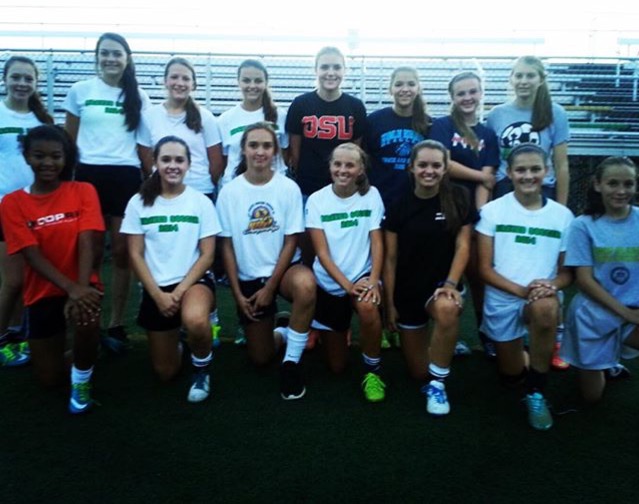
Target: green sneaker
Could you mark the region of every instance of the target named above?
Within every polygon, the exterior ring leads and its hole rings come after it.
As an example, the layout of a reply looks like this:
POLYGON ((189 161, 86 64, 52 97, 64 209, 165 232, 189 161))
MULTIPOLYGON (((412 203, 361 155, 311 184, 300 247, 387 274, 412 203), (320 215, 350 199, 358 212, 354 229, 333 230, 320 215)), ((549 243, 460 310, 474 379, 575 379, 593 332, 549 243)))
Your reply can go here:
POLYGON ((546 401, 542 394, 536 391, 535 393, 526 395, 525 399, 528 410, 528 419, 530 426, 537 430, 547 430, 551 428, 553 424, 553 418, 547 406, 546 401))
POLYGON ((0 366, 11 367, 15 367, 22 366, 28 364, 30 360, 30 356, 15 350, 11 344, 0 349, 0 366))
POLYGON ((71 395, 69 403, 69 411, 73 414, 83 414, 90 410, 93 403, 91 396, 91 382, 86 382, 84 383, 73 383, 71 389, 71 395))
POLYGON ((369 372, 364 377, 362 384, 363 392, 368 402, 379 402, 385 399, 385 385, 381 378, 377 373, 369 372))
POLYGON ((222 329, 220 325, 211 325, 212 343, 213 348, 215 348, 219 347, 221 343, 220 336, 221 329, 222 329))
POLYGON ((382 333, 381 345, 381 349, 389 349, 391 348, 391 344, 389 340, 389 334, 390 334, 388 330, 384 330, 382 333))

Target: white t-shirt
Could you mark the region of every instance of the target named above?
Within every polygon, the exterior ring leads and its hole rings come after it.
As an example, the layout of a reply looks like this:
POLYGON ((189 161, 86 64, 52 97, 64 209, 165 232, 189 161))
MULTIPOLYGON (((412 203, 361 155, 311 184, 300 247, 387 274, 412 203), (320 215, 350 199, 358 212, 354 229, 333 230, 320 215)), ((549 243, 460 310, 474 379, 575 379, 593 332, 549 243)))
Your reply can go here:
MULTIPOLYGON (((371 270, 372 265, 370 231, 379 229, 384 213, 384 206, 377 189, 373 187, 363 196, 357 192, 348 198, 340 198, 334 192, 330 184, 310 195, 306 205, 306 228, 323 229, 332 261, 350 281, 355 281, 371 270)), ((316 256, 313 268, 319 286, 329 294, 342 296, 347 293, 327 272, 316 256)))
POLYGON ((26 134, 28 130, 42 124, 32 112, 23 113, 14 111, 6 107, 4 101, 0 101, 0 201, 4 195, 34 183, 34 177, 32 169, 25 161, 20 144, 18 140, 19 136, 26 134))
MULTIPOLYGON (((235 107, 222 113, 218 118, 223 147, 223 153, 227 158, 227 165, 221 181, 222 186, 234 178, 235 170, 240 162, 241 156, 240 141, 246 126, 265 120, 263 108, 253 111, 246 111, 239 103, 235 107)), ((278 107, 278 117, 275 129, 280 149, 286 149, 289 145, 289 140, 288 135, 285 131, 286 112, 278 107)), ((273 170, 283 174, 287 171, 282 157, 280 153, 273 160, 273 170)))
MULTIPOLYGON (((123 102, 122 89, 108 85, 97 76, 88 80, 77 82, 71 88, 63 104, 63 108, 80 119, 77 143, 80 153, 80 162, 85 164, 141 167, 137 151, 137 131, 128 131, 122 106, 123 102)), ((149 98, 143 90, 139 89, 143 111, 150 103, 149 98)))
MULTIPOLYGON (((511 192, 485 205, 480 211, 480 220, 476 226, 476 231, 484 235, 493 237, 493 266, 496 272, 511 281, 524 286, 536 279, 551 279, 557 276, 557 264, 560 253, 566 252, 567 234, 568 228, 574 217, 569 209, 548 198, 542 208, 535 210, 528 210, 519 203, 515 197, 515 193, 511 192)), ((505 299, 512 296, 487 284, 486 289, 486 299, 495 298, 505 299)))
MULTIPOLYGON (((300 190, 296 183, 279 173, 274 173, 273 178, 266 184, 260 186, 249 183, 243 175, 237 177, 224 186, 220 193, 217 203, 217 208, 222 228, 221 237, 231 237, 235 253, 239 279, 245 281, 270 277, 279 258, 284 242, 285 236, 304 232, 303 204, 300 190)), ((298 261, 301 253, 297 250, 292 261, 298 261)))
POLYGON ((170 115, 164 105, 160 104, 148 108, 144 111, 142 124, 139 130, 138 143, 143 146, 153 148, 161 138, 170 135, 176 136, 184 140, 189 147, 191 154, 191 165, 184 180, 185 184, 205 194, 213 193, 214 188, 209 169, 209 162, 206 148, 221 144, 221 138, 216 119, 209 111, 201 107, 199 109, 202 120, 202 130, 198 133, 188 128, 186 124, 186 112, 178 115, 170 115))
POLYGON ((168 199, 158 196, 152 206, 143 206, 141 195, 137 194, 127 204, 120 231, 125 234, 144 235, 145 250, 144 259, 152 275, 158 286, 168 286, 182 281, 199 257, 199 239, 219 234, 221 229, 214 206, 210 199, 201 193, 187 186, 182 194, 174 198, 168 199))

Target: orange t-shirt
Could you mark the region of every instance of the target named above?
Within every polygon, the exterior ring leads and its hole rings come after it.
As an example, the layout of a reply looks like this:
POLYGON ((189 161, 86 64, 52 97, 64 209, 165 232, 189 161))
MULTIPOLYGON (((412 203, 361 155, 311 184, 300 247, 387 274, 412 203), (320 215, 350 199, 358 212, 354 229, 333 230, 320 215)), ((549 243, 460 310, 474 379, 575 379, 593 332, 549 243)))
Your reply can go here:
MULTIPOLYGON (((23 190, 16 191, 3 198, 0 212, 8 253, 13 254, 31 246, 37 246, 45 258, 64 275, 73 281, 77 281, 79 256, 78 243, 79 234, 85 231, 104 231, 104 223, 97 194, 93 186, 83 182, 63 182, 58 189, 49 194, 39 195, 30 194, 23 190)), ((25 280, 23 292, 24 305, 28 306, 45 297, 66 296, 66 292, 35 271, 27 264, 25 268, 25 280)), ((95 271, 90 281, 98 283, 99 279, 95 271)))

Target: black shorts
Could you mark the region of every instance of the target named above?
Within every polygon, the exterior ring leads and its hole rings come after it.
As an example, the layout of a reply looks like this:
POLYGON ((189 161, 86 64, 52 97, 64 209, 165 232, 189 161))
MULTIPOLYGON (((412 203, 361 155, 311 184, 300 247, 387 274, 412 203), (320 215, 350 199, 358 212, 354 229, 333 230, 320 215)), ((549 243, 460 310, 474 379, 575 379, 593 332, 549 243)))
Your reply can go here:
MULTIPOLYGON (((148 331, 155 331, 159 332, 170 331, 180 328, 182 324, 181 317, 181 311, 170 317, 166 317, 161 314, 155 302, 146 290, 143 290, 137 322, 139 326, 148 331)), ((215 295, 215 285, 213 273, 208 270, 203 277, 194 284, 197 285, 203 285, 209 288, 215 295)), ((174 290, 178 283, 167 286, 159 287, 164 292, 170 292, 174 290)))
POLYGON ((64 308, 68 298, 63 296, 44 298, 25 308, 25 334, 28 339, 46 339, 66 332, 67 325, 64 313, 64 308))
MULTIPOLYGON (((258 279, 247 281, 240 281, 240 289, 244 297, 249 298, 263 287, 268 280, 268 278, 258 278, 258 279)), ((270 305, 264 308, 263 311, 255 317, 260 320, 271 318, 278 312, 276 299, 278 293, 276 292, 270 305)), ((237 314, 241 325, 245 326, 253 322, 253 321, 247 318, 241 310, 237 307, 237 314)))
POLYGON ((318 286, 316 292, 316 304, 314 320, 323 326, 337 332, 341 332, 346 331, 350 328, 353 310, 352 297, 348 294, 341 296, 330 294, 318 286))
POLYGON ((123 217, 127 202, 139 191, 142 180, 142 173, 140 168, 131 166, 103 165, 97 165, 79 164, 75 173, 75 180, 91 183, 97 191, 103 216, 123 217))

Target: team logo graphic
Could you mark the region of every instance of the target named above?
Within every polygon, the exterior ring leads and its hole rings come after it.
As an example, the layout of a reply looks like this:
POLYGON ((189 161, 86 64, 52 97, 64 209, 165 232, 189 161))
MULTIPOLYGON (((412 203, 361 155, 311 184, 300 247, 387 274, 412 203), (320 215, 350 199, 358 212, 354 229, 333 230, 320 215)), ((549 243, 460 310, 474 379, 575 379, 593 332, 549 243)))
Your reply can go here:
POLYGON ((396 149, 396 156, 402 158, 409 159, 412 148, 414 144, 409 142, 401 142, 396 149))
POLYGON ((626 283, 629 280, 630 274, 629 270, 625 267, 622 266, 613 268, 610 274, 610 278, 615 284, 622 285, 626 283))
POLYGON ((249 221, 247 229, 242 234, 257 234, 265 232, 276 232, 280 227, 274 217, 274 211, 271 205, 265 202, 257 202, 250 207, 249 212, 249 221))
POLYGON ((542 144, 541 143, 540 135, 538 131, 534 131, 531 124, 527 122, 518 122, 510 125, 503 130, 500 141, 502 146, 507 149, 511 149, 522 143, 532 143, 538 145, 542 144))

